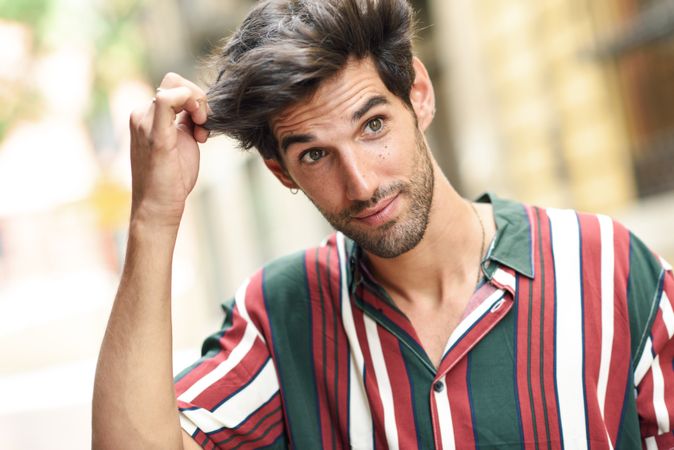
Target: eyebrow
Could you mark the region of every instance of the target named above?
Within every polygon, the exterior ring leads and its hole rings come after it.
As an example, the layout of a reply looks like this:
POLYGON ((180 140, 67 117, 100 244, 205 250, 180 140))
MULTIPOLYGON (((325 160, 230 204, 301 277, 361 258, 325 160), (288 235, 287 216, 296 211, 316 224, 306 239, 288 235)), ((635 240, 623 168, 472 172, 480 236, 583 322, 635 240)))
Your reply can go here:
POLYGON ((315 135, 311 134, 296 134, 294 135, 290 135, 283 138, 281 142, 281 147, 284 153, 285 153, 290 146, 294 144, 301 143, 306 143, 314 141, 316 139, 315 135))
POLYGON ((388 99, 382 95, 377 95, 368 99, 368 101, 359 109, 355 112, 352 117, 352 122, 356 122, 366 115, 368 111, 377 106, 383 104, 388 105, 389 103, 388 99))
MULTIPOLYGON (((351 121, 355 122, 359 120, 364 116, 373 108, 379 105, 386 104, 386 105, 390 103, 386 97, 382 95, 377 95, 368 99, 368 100, 363 106, 353 113, 351 121)), ((305 134, 295 134, 284 137, 281 141, 281 147, 284 153, 286 152, 291 145, 302 143, 308 143, 316 140, 315 135, 309 133, 305 134)))

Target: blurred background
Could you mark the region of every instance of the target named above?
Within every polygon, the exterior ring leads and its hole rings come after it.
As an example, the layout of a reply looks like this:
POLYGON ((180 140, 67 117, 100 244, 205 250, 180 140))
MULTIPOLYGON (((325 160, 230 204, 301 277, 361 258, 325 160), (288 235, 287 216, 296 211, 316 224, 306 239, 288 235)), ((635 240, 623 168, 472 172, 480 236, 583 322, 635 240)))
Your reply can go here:
MULTIPOLYGON (((207 80, 198 67, 212 47, 235 28, 253 2, 249 0, 0 0, 0 405, 0 449, 90 448, 90 404, 95 363, 123 261, 130 197, 127 124, 130 111, 150 99, 165 72, 174 71, 203 83, 207 80)), ((532 203, 608 213, 624 222, 666 259, 674 260, 674 0, 419 0, 414 2, 422 24, 416 51, 426 63, 435 83, 439 109, 428 138, 439 162, 459 192, 471 198, 486 190, 532 203)), ((227 138, 216 138, 203 146, 201 176, 190 200, 177 245, 174 272, 174 335, 176 369, 196 359, 202 339, 221 324, 219 303, 228 298, 241 280, 268 259, 317 243, 331 230, 303 196, 291 196, 264 168, 255 154, 242 153, 227 138)))

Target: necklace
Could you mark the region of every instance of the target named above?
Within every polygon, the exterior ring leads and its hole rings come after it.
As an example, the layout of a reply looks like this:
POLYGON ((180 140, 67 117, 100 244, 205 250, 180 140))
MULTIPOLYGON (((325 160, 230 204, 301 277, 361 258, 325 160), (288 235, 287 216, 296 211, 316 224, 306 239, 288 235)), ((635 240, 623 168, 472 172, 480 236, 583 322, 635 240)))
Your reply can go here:
POLYGON ((481 276, 481 264, 484 253, 485 241, 485 229, 482 220, 475 207, 473 203, 469 201, 468 203, 475 215, 479 223, 481 230, 481 240, 480 261, 478 267, 477 277, 476 281, 476 285, 479 284, 481 276))

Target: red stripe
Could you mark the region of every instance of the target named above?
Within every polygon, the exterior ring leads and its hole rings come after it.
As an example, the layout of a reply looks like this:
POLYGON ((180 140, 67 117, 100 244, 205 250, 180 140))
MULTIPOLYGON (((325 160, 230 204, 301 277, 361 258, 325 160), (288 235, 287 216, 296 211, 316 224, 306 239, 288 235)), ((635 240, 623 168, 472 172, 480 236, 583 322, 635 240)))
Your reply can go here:
POLYGON ((400 350, 398 339, 392 334, 378 326, 378 333, 382 345, 386 367, 393 395, 394 409, 398 436, 399 448, 404 449, 414 449, 418 447, 416 432, 416 427, 412 399, 411 384, 407 372, 403 356, 400 350))
POLYGON ((228 374, 220 378, 212 384, 195 398, 191 403, 205 409, 212 410, 219 406, 223 399, 227 398, 234 394, 253 379, 265 365, 269 359, 266 347, 258 338, 251 349, 238 365, 244 368, 234 367, 228 374))
MULTIPOLYGON (((375 448, 387 449, 385 431, 384 410, 380 395, 379 388, 377 383, 366 333, 364 321, 364 313, 358 308, 353 308, 353 316, 356 332, 363 356, 365 368, 365 387, 372 416, 375 435, 375 448)), ((363 289, 359 286, 358 290, 359 296, 363 289)), ((351 382, 357 382, 355 379, 351 382)))
MULTIPOLYGON (((248 287, 245 300, 248 313, 252 321, 261 332, 264 338, 269 345, 266 348, 271 355, 273 360, 276 372, 278 373, 278 368, 276 364, 277 357, 274 351, 273 345, 271 345, 272 339, 271 327, 264 300, 264 273, 261 269, 251 278, 248 287)), ((286 429, 290 429, 288 421, 288 416, 285 405, 282 401, 286 429)), ((292 436, 288 436, 289 441, 292 436)), ((294 445, 291 440, 290 445, 294 445)))
POLYGON ((606 442, 606 432, 604 428, 602 413, 599 407, 599 402, 597 389, 601 359, 602 325, 601 268, 601 236, 599 222, 596 216, 587 214, 577 214, 582 238, 581 258, 584 332, 584 364, 585 368, 584 379, 587 406, 586 419, 589 425, 589 436, 591 441, 597 443, 606 442))
POLYGON ((661 301, 666 301, 664 297, 666 293, 670 301, 669 303, 671 307, 672 296, 670 296, 673 289, 671 272, 666 272, 663 281, 663 286, 662 284, 663 291, 660 297, 656 300, 658 303, 658 310, 653 324, 651 330, 651 336, 653 340, 653 348, 655 353, 659 354, 661 349, 666 345, 670 338, 669 333, 665 324, 662 310, 659 306, 661 301))
POLYGON ((378 311, 417 342, 419 345, 423 347, 410 320, 398 309, 383 299, 376 293, 372 292, 368 286, 368 288, 359 290, 359 297, 368 305, 378 311))
MULTIPOLYGON (((555 340, 555 277, 549 219, 544 209, 536 208, 535 210, 540 220, 539 239, 542 250, 541 266, 536 268, 537 272, 536 276, 542 293, 540 298, 545 299, 543 315, 543 388, 545 395, 545 409, 547 413, 551 449, 561 449, 561 431, 559 427, 559 417, 557 412, 558 402, 555 390, 555 374, 554 370, 555 340)), ((535 248, 534 252, 540 252, 540 248, 535 248)))
POLYGON ((467 383, 468 358, 462 358, 460 362, 446 376, 445 381, 447 389, 446 394, 450 403, 451 416, 455 442, 460 444, 460 448, 471 449, 476 447, 472 419, 471 408, 467 383))
POLYGON ((242 445, 239 450, 246 450, 250 449, 252 450, 262 448, 271 445, 277 438, 283 434, 284 424, 282 420, 277 420, 275 424, 271 429, 265 430, 267 433, 262 439, 242 445))
MULTIPOLYGON (((670 432, 671 433, 666 433, 655 437, 656 444, 658 449, 670 449, 674 448, 674 434, 670 432)), ((645 449, 645 444, 644 447, 645 449)))
POLYGON ((640 419, 640 428, 642 436, 653 436, 658 434, 658 428, 655 416, 655 411, 653 403, 653 375, 652 370, 649 370, 643 378, 638 388, 637 407, 640 419))
MULTIPOLYGON (((343 326, 341 318, 341 294, 342 277, 346 277, 346 273, 341 273, 339 255, 337 247, 336 234, 329 239, 327 246, 329 250, 328 257, 329 277, 328 281, 331 307, 329 311, 328 317, 333 317, 338 324, 336 337, 334 333, 334 321, 330 331, 333 335, 334 341, 330 343, 332 348, 331 366, 336 361, 335 367, 337 382, 335 386, 335 372, 330 373, 329 385, 332 386, 329 390, 331 408, 330 412, 333 416, 333 424, 339 424, 336 431, 338 448, 347 448, 349 440, 348 431, 349 427, 348 420, 349 394, 349 344, 343 326)), ((352 304, 352 310, 356 307, 352 304)))
POLYGON ((662 311, 659 307, 658 309, 652 325, 651 332, 652 344, 653 350, 655 354, 659 354, 669 341, 668 331, 665 324, 663 315, 662 311))
MULTIPOLYGON (((674 393, 674 386, 671 386, 674 375, 672 372, 672 358, 674 355, 674 343, 669 338, 661 309, 658 309, 651 331, 652 344, 653 352, 659 356, 659 364, 664 380, 664 394, 665 402, 671 421, 672 417, 671 411, 674 411, 674 399, 671 398, 674 393)), ((642 418, 642 436, 654 435, 658 433, 658 429, 653 398, 654 389, 652 371, 649 370, 639 386, 639 393, 637 401, 638 410, 642 418)))
MULTIPOLYGON (((227 448, 231 448, 244 443, 255 441, 271 427, 269 426, 278 421, 282 421, 282 416, 280 395, 276 393, 269 402, 246 419, 244 423, 235 429, 224 429, 210 434, 210 438, 213 442, 217 442, 220 447, 227 448)), ((284 431, 281 427, 280 433, 269 432, 277 439, 284 431)))
POLYGON ((517 288, 518 295, 516 313, 517 313, 516 344, 516 379, 522 431, 525 449, 531 449, 535 448, 535 434, 530 397, 528 358, 530 354, 530 349, 528 348, 529 334, 529 303, 530 283, 521 280, 517 288))
POLYGON ((664 395, 665 403, 669 418, 670 428, 674 425, 674 374, 672 370, 672 367, 674 359, 674 341, 670 340, 665 346, 659 354, 659 361, 664 380, 664 395))
MULTIPOLYGON (((540 300, 541 296, 541 289, 540 276, 532 280, 525 277, 520 277, 519 285, 528 291, 531 290, 532 305, 530 305, 531 313, 531 336, 530 349, 531 367, 529 375, 531 380, 531 389, 533 400, 533 415, 536 425, 536 437, 539 443, 547 442, 547 438, 545 416, 545 406, 543 402, 542 391, 541 387, 542 383, 541 372, 542 367, 541 350, 543 344, 540 338, 543 325, 541 321, 542 304, 540 300)), ((535 219, 535 212, 533 208, 527 206, 527 212, 529 219, 531 234, 531 242, 536 243, 539 236, 538 225, 535 219)), ((539 253, 535 247, 532 253, 532 263, 534 268, 539 267, 539 253)), ((518 294, 518 298, 524 298, 523 294, 518 294)))
POLYGON ((188 373, 175 384, 176 394, 179 396, 195 383, 213 370, 230 355, 231 351, 239 344, 244 334, 247 323, 240 315, 236 306, 231 310, 232 318, 232 326, 224 333, 219 342, 221 350, 214 356, 202 362, 188 373))
MULTIPOLYGON (((625 388, 628 384, 628 377, 631 370, 629 355, 625 353, 625 349, 630 349, 630 331, 627 293, 628 289, 627 285, 629 274, 629 243, 630 239, 628 231, 617 223, 613 221, 614 254, 614 332, 611 363, 610 363, 605 405, 604 423, 614 446, 618 436, 625 396, 625 388)), ((628 395, 632 395, 631 391, 628 395)))
MULTIPOLYGON (((670 339, 660 355, 665 386, 665 400, 670 419, 670 426, 674 424, 674 370, 671 369, 674 364, 674 341, 670 339)), ((674 298, 674 278, 671 271, 665 273, 663 292, 667 294, 670 304, 674 298)))
MULTIPOLYGON (((269 351, 267 347, 260 339, 256 339, 252 347, 240 362, 238 366, 244 366, 245 370, 238 367, 233 368, 228 374, 220 378, 202 392, 190 402, 188 406, 196 406, 209 410, 215 409, 223 399, 235 393, 243 385, 249 382, 251 378, 242 378, 243 374, 255 375, 269 358, 269 351)), ((179 396, 195 383, 213 370, 220 364, 227 359, 236 346, 240 344, 246 328, 248 324, 240 314, 236 305, 232 310, 232 326, 220 339, 219 343, 222 350, 215 356, 206 360, 176 383, 176 391, 179 396)), ((251 280, 246 293, 246 303, 251 304, 250 296, 257 294, 250 289, 253 284, 251 280)), ((260 303, 260 296, 256 301, 260 303)))
POLYGON ((322 433, 322 448, 331 449, 331 418, 329 413, 330 409, 327 403, 327 391, 325 383, 325 373, 328 368, 323 365, 324 357, 328 363, 327 355, 324 355, 324 345, 327 353, 327 348, 325 340, 327 331, 323 327, 324 306, 323 289, 319 282, 320 272, 316 270, 317 263, 325 258, 326 248, 318 248, 305 251, 305 261, 310 302, 311 306, 312 328, 312 354, 315 372, 314 377, 317 393, 319 419, 322 433))

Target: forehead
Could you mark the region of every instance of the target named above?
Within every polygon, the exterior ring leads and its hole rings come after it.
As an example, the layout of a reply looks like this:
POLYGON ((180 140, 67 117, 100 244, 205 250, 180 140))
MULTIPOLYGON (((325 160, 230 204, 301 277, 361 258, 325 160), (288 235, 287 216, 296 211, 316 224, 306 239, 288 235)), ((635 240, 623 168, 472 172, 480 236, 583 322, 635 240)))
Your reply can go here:
POLYGON ((330 123, 339 118, 348 117, 369 98, 374 95, 384 96, 390 99, 394 96, 386 87, 382 81, 372 61, 368 58, 360 60, 350 60, 340 72, 323 82, 312 96, 289 107, 271 121, 272 129, 277 139, 281 138, 285 135, 299 132, 305 128, 311 128, 322 123, 330 123))

